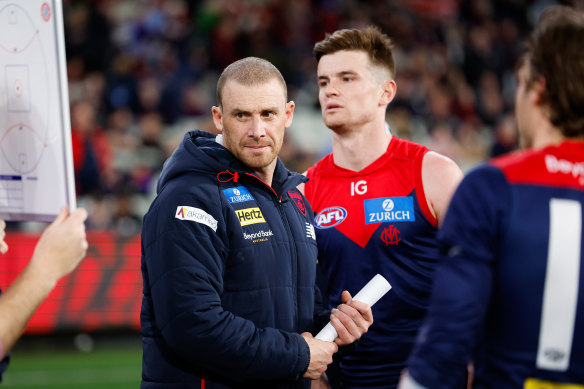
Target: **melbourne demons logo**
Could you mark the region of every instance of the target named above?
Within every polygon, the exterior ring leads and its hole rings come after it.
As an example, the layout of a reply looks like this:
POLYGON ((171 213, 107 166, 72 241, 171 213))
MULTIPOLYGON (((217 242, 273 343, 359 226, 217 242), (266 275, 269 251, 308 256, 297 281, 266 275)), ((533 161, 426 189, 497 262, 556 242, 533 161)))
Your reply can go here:
POLYGON ((336 206, 337 207, 332 207, 326 208, 316 215, 315 220, 315 226, 320 229, 332 228, 336 226, 345 220, 347 216, 347 212, 344 208, 336 206))
POLYGON ((390 225, 390 226, 384 229, 380 236, 382 241, 387 245, 385 246, 393 245, 397 245, 401 239, 401 238, 397 237, 400 232, 394 225, 390 225))
POLYGON ((304 216, 306 216, 307 212, 307 210, 303 200, 302 195, 294 191, 290 190, 288 193, 290 197, 304 216))

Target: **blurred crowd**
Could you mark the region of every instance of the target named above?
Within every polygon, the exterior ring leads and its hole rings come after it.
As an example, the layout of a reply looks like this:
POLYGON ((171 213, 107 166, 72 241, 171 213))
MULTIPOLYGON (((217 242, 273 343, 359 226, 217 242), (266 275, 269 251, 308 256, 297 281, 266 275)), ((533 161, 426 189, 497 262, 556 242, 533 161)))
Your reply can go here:
POLYGON ((395 135, 419 142, 454 159, 464 171, 492 156, 515 149, 518 144, 513 113, 513 98, 516 85, 514 70, 523 39, 542 10, 555 2, 548 0, 390 0, 368 1, 346 0, 93 0, 64 0, 65 34, 71 108, 73 150, 78 203, 89 211, 88 229, 112 229, 122 236, 132 236, 140 232, 142 218, 155 194, 156 182, 164 162, 187 131, 196 128, 214 132, 209 108, 215 104, 215 83, 222 69, 236 59, 252 55, 268 59, 281 70, 288 84, 290 98, 296 102, 294 125, 288 130, 281 157, 289 168, 301 172, 330 150, 330 134, 322 122, 318 103, 315 61, 311 55, 314 43, 336 29, 377 25, 395 41, 397 96, 388 109, 387 122, 395 135))

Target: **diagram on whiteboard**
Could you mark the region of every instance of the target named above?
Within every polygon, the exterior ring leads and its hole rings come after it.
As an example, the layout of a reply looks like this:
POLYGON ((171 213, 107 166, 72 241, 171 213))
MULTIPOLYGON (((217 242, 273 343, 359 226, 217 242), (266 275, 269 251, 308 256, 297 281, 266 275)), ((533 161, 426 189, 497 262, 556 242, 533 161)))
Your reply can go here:
POLYGON ((51 220, 58 212, 61 205, 74 206, 74 193, 71 160, 70 126, 64 54, 61 3, 56 1, 0 1, 0 217, 10 220, 51 220))

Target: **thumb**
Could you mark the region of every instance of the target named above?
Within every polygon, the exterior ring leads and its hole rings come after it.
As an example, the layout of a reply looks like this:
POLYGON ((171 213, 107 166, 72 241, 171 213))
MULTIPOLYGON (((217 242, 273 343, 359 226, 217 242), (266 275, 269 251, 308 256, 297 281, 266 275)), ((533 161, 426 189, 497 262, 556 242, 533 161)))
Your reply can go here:
POLYGON ((82 208, 78 208, 71 214, 70 219, 71 219, 75 222, 83 223, 86 219, 87 219, 88 215, 86 210, 82 208))
POLYGON ((68 207, 64 205, 64 206, 61 207, 60 213, 52 223, 54 225, 60 224, 67 218, 68 214, 68 207))
POLYGON ((352 298, 351 294, 346 290, 342 292, 342 302, 345 304, 350 304, 352 300, 352 298))

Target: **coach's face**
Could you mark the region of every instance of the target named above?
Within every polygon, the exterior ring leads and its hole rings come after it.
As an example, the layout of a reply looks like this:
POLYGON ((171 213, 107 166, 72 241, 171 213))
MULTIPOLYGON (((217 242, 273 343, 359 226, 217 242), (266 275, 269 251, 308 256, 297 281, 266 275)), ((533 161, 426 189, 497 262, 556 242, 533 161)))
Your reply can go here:
POLYGON ((270 182, 275 166, 277 156, 282 146, 285 129, 291 125, 294 111, 294 102, 287 102, 283 85, 274 78, 264 83, 250 86, 242 84, 234 80, 228 80, 225 84, 222 91, 222 106, 212 108, 214 124, 223 135, 223 145, 236 157, 264 179, 267 173, 270 182))

